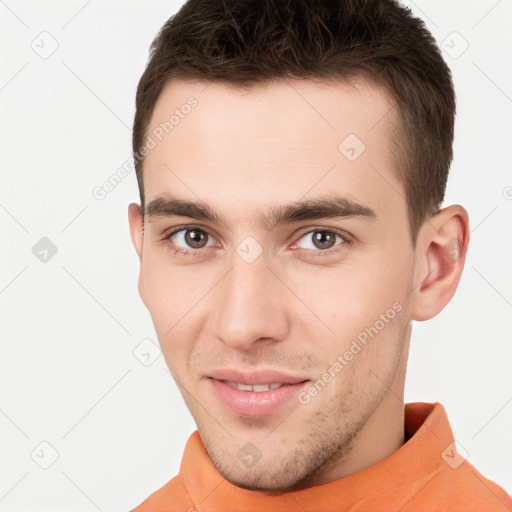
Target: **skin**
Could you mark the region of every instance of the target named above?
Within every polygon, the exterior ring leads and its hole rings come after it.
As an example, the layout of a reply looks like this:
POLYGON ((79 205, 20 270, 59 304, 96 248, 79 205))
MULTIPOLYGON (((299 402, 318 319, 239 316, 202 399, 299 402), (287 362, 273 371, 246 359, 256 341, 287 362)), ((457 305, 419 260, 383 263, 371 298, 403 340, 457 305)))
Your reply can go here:
POLYGON ((243 91, 224 84, 174 80, 167 83, 155 107, 148 134, 193 95, 199 103, 146 157, 144 172, 145 204, 166 193, 185 200, 207 202, 226 222, 216 223, 186 217, 146 216, 143 230, 139 204, 129 205, 131 238, 140 261, 139 293, 152 318, 166 362, 194 419, 206 449, 221 475, 237 486, 270 494, 326 483, 367 468, 394 453, 404 442, 403 393, 412 320, 426 320, 438 314, 452 298, 460 278, 469 237, 468 216, 460 205, 447 206, 423 223, 414 246, 411 239, 403 184, 395 176, 389 135, 396 111, 383 88, 362 79, 346 84, 329 85, 313 80, 272 82, 243 91), (272 414, 256 418, 234 415, 216 399, 207 376, 213 369, 227 367, 248 370, 271 368, 317 381, 361 333, 397 302, 402 308, 307 405, 293 399, 272 414), (334 191, 375 211, 375 218, 360 216, 299 221, 268 228, 260 219, 270 208, 302 199, 313 199, 334 191), (187 222, 199 226, 204 236, 202 253, 176 254, 177 249, 197 251, 198 245, 191 245, 190 231, 182 231, 165 242, 161 238, 187 222), (353 163, 338 150, 339 143, 350 133, 355 133, 367 148, 353 163), (264 251, 249 264, 235 250, 247 236, 252 236, 264 251), (249 441, 261 452, 261 459, 249 469, 237 457, 238 451, 249 441), (315 245, 314 233, 331 235, 332 245, 315 245), (350 234, 344 239, 333 236, 332 229, 350 234))

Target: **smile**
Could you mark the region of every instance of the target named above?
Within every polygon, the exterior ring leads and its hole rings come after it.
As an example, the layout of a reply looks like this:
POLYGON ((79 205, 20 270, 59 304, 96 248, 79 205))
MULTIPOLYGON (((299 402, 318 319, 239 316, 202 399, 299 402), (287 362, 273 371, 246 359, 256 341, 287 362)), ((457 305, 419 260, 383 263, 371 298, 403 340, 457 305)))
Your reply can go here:
POLYGON ((211 386, 211 391, 218 402, 231 413, 238 416, 254 417, 258 417, 270 415, 279 410, 284 404, 295 403, 295 407, 299 407, 300 403, 296 398, 299 392, 307 385, 308 381, 304 381, 293 383, 246 384, 210 378, 208 380, 211 386))
POLYGON ((282 386, 284 384, 280 383, 267 384, 249 385, 243 384, 231 381, 224 380, 223 382, 236 389, 240 391, 247 391, 262 392, 267 391, 271 389, 276 389, 282 386))

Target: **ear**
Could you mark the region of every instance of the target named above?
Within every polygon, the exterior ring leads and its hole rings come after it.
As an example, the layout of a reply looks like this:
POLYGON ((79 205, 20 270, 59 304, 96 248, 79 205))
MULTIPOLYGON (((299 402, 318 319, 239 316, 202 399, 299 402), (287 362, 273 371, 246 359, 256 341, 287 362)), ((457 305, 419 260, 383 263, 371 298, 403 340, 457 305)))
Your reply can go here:
POLYGON ((145 304, 144 295, 142 265, 143 243, 143 227, 141 211, 139 205, 135 203, 130 203, 128 210, 128 214, 131 239, 139 259, 140 267, 139 271, 138 290, 142 300, 145 304))
POLYGON ((143 261, 142 260, 143 232, 141 211, 139 205, 135 203, 131 203, 128 209, 129 225, 130 229, 131 239, 137 254, 139 258, 139 262, 143 261))
POLYGON ((469 222, 467 212, 461 205, 452 205, 441 210, 422 225, 419 231, 416 246, 415 268, 411 307, 411 320, 427 320, 435 316, 442 311, 452 298, 458 285, 463 269, 470 236, 469 222))

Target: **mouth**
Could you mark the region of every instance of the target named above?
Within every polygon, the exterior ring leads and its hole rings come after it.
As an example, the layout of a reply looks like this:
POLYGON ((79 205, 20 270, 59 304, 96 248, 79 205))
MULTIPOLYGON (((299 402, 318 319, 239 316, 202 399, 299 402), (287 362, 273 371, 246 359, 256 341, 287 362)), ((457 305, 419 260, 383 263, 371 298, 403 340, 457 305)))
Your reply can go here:
POLYGON ((263 392, 267 391, 271 389, 276 389, 282 387, 284 383, 260 384, 250 385, 239 383, 233 381, 223 380, 224 383, 240 391, 244 391, 263 392))
MULTIPOLYGON (((251 384, 229 380, 210 378, 208 380, 214 396, 223 407, 233 414, 238 416, 253 417, 269 416, 276 412, 284 405, 291 402, 306 385, 310 381, 306 379, 295 382, 274 382, 251 384)), ((294 406, 300 406, 299 402, 296 398, 294 406)))

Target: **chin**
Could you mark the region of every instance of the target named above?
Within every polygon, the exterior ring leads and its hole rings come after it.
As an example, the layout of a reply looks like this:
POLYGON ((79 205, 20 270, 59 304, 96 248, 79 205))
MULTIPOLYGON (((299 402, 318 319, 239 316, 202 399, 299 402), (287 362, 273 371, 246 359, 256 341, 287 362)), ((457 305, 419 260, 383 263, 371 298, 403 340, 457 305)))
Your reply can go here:
POLYGON ((237 478, 230 475, 223 474, 224 478, 234 485, 241 488, 252 491, 256 491, 265 494, 278 494, 292 490, 296 488, 297 482, 293 481, 281 482, 277 482, 276 479, 268 474, 262 475, 260 474, 251 476, 250 478, 242 479, 237 478))

